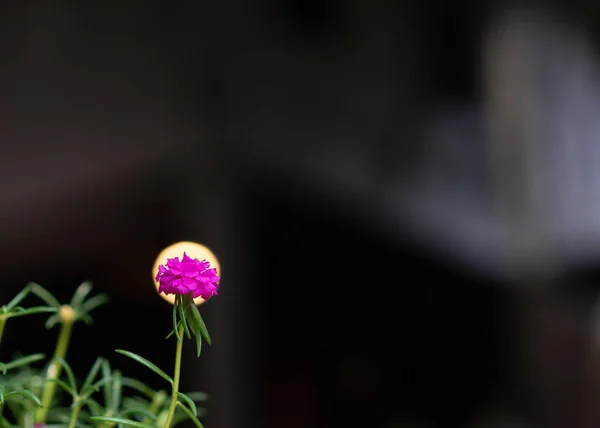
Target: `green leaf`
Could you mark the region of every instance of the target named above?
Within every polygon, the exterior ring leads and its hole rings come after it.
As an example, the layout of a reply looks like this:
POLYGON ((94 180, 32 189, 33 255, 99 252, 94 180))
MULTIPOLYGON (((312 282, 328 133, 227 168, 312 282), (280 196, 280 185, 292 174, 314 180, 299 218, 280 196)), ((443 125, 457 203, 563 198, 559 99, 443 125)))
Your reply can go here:
POLYGON ((87 391, 81 393, 80 398, 83 402, 83 400, 87 400, 93 393, 99 391, 102 386, 108 383, 113 379, 109 378, 103 378, 88 387, 87 391))
POLYGON ((112 417, 94 416, 89 419, 96 421, 107 422, 111 422, 116 424, 120 424, 126 426, 141 428, 155 428, 155 427, 135 421, 127 419, 112 417))
POLYGON ((176 300, 173 306, 172 316, 173 322, 173 326, 177 339, 178 342, 181 342, 182 340, 179 333, 178 328, 177 316, 178 312, 177 310, 178 302, 178 297, 180 296, 176 296, 176 300))
POLYGON ((93 365, 85 379, 81 387, 81 392, 85 391, 94 381, 101 367, 101 366, 105 360, 101 357, 98 357, 95 361, 93 365))
POLYGON ((77 386, 75 377, 72 369, 68 363, 62 358, 59 356, 55 356, 56 361, 62 366, 65 371, 66 372, 70 387, 74 392, 77 391, 77 386))
POLYGON ((207 393, 203 392, 189 392, 185 394, 195 402, 202 402, 207 401, 209 397, 207 393))
POLYGON ((92 413, 96 415, 100 415, 104 412, 104 408, 97 402, 91 398, 88 398, 85 403, 88 408, 92 413))
POLYGON ((116 350, 115 352, 126 356, 143 365, 149 369, 153 371, 167 381, 172 384, 173 382, 170 376, 169 376, 154 364, 148 360, 138 355, 128 351, 124 350, 116 350))
POLYGON ((106 403, 107 407, 115 413, 117 412, 121 405, 122 391, 122 376, 120 371, 115 371, 112 376, 112 383, 105 385, 112 390, 111 394, 112 398, 108 403, 106 403))
POLYGON ((60 303, 53 295, 40 285, 32 282, 31 282, 26 286, 30 291, 42 300, 48 305, 56 308, 60 308, 60 303))
POLYGON ((2 371, 3 375, 6 375, 7 369, 5 364, 0 362, 0 371, 2 371))
MULTIPOLYGON (((103 360, 101 368, 102 368, 102 377, 105 378, 111 378, 111 371, 110 364, 108 360, 103 360)), ((105 405, 110 402, 112 401, 112 391, 109 385, 105 384, 103 388, 104 401, 105 405)))
POLYGON ((19 395, 27 398, 34 402, 39 408, 43 408, 42 403, 40 399, 34 394, 30 391, 26 390, 19 390, 17 391, 13 391, 9 393, 4 396, 4 399, 8 399, 9 397, 19 395))
POLYGON ((198 326, 202 335, 209 345, 211 344, 211 340, 208 332, 206 328, 205 324, 197 307, 195 304, 189 305, 189 307, 193 322, 194 325, 198 326))
POLYGON ((78 286, 72 297, 69 305, 74 309, 79 309, 87 296, 91 291, 93 287, 91 281, 86 281, 78 286))
POLYGON ((168 339, 175 334, 176 334, 176 331, 178 330, 174 329, 165 337, 165 340, 168 339))
POLYGON ((185 333, 189 340, 191 337, 190 330, 189 330, 186 317, 184 313, 184 303, 183 299, 179 299, 179 303, 180 304, 176 305, 178 310, 179 315, 180 323, 182 323, 184 328, 185 333))
POLYGON ((177 394, 179 398, 186 402, 190 409, 193 413, 196 417, 197 415, 197 406, 192 399, 183 393, 179 392, 177 394))
POLYGON ((18 293, 6 306, 6 310, 10 311, 22 301, 30 292, 30 290, 26 287, 18 293))
POLYGON ((92 297, 84 303, 83 303, 81 307, 81 311, 88 313, 100 306, 108 302, 109 300, 108 296, 105 294, 100 294, 93 297, 92 297))
POLYGON ((202 348, 202 338, 200 326, 195 322, 191 324, 195 337, 197 349, 197 357, 200 357, 201 352, 202 348))
POLYGON ((25 309, 21 308, 23 310, 15 310, 7 315, 7 318, 13 318, 23 316, 36 314, 41 313, 57 313, 58 309, 53 307, 45 306, 40 306, 36 307, 33 307, 25 309))
POLYGON ((45 328, 48 329, 50 329, 60 322, 60 317, 59 313, 56 313, 48 318, 45 324, 45 328))
POLYGON ((31 364, 31 363, 45 359, 45 354, 37 353, 39 354, 34 354, 16 359, 11 362, 4 364, 4 371, 6 371, 19 367, 31 364))
POLYGON ((185 406, 180 402, 178 401, 177 403, 182 409, 194 424, 199 428, 204 428, 202 424, 192 412, 185 406))
POLYGON ((74 398, 76 395, 76 391, 71 388, 68 384, 61 380, 57 379, 50 379, 46 381, 49 382, 54 382, 74 398))
POLYGON ((136 390, 142 394, 147 396, 149 398, 153 398, 157 392, 152 389, 139 380, 127 377, 122 377, 121 382, 123 386, 127 386, 136 390))

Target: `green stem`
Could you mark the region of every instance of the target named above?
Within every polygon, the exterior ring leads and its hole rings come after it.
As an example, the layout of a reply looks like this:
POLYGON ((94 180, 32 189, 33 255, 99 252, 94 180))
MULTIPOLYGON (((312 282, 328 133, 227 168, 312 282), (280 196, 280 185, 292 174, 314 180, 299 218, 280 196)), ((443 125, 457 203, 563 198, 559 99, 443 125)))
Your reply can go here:
POLYGON ((33 415, 32 413, 27 411, 23 415, 21 421, 21 426, 25 428, 33 428, 34 426, 34 420, 33 415))
POLYGON ((56 384, 55 380, 60 378, 62 367, 58 362, 56 358, 57 356, 65 359, 71 336, 74 320, 67 317, 64 318, 62 323, 54 354, 54 357, 47 370, 46 375, 46 381, 44 387, 42 398, 42 406, 36 413, 36 422, 42 423, 45 422, 47 415, 53 399, 56 388, 56 384))
POLYGON ((75 428, 81 408, 81 405, 77 405, 77 406, 73 408, 70 421, 68 428, 75 428))
POLYGON ((178 333, 179 331, 177 342, 174 375, 173 380, 171 402, 165 428, 170 428, 174 414, 176 409, 178 398, 178 393, 180 377, 181 365, 181 361, 183 340, 184 328, 181 323, 178 328, 178 333))
POLYGON ((6 315, 1 315, 0 318, 0 341, 1 343, 5 327, 7 320, 8 319, 6 315))

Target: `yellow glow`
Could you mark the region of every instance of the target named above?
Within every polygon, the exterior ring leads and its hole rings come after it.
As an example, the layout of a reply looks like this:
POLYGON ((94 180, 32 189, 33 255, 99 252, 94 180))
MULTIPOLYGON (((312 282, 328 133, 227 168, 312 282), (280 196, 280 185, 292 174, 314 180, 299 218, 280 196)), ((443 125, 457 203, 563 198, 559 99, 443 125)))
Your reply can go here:
MULTIPOLYGON (((192 242, 185 241, 173 244, 161 251, 156 260, 152 269, 152 277, 157 293, 158 293, 159 283, 155 281, 159 265, 167 263, 167 258, 179 257, 180 261, 184 251, 190 258, 196 258, 199 260, 206 260, 210 262, 210 268, 217 268, 217 275, 221 275, 219 262, 214 254, 206 247, 200 244, 192 242)), ((163 293, 159 293, 161 297, 173 305, 175 299, 175 295, 166 295, 163 293)), ((193 300, 198 305, 204 303, 204 299, 200 297, 193 300)))

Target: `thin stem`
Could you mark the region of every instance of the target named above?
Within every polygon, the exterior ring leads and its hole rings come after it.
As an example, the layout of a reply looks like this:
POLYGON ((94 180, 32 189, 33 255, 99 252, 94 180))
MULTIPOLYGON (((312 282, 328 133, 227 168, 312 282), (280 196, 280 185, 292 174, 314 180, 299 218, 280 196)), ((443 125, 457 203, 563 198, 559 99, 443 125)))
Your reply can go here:
POLYGON ((33 415, 31 412, 27 411, 23 414, 21 421, 22 427, 27 428, 33 428, 34 426, 34 420, 33 415))
MULTIPOLYGON (((60 378, 62 367, 56 359, 57 356, 65 359, 71 336, 74 321, 74 317, 65 316, 61 318, 63 322, 62 323, 54 354, 54 357, 47 370, 46 375, 46 380, 42 397, 42 408, 38 409, 36 413, 36 422, 40 423, 45 422, 47 415, 53 399, 56 388, 56 384, 55 380, 60 378)), ((61 308, 61 314, 63 311, 61 308)))
POLYGON ((81 408, 81 405, 77 405, 77 406, 73 408, 70 421, 68 428, 75 428, 81 408))
POLYGON ((171 402, 167 419, 165 426, 165 428, 170 428, 174 414, 176 409, 178 398, 178 393, 180 377, 181 361, 184 329, 181 323, 178 328, 179 336, 177 340, 174 374, 173 379, 171 402))
POLYGON ((0 341, 1 343, 5 327, 7 320, 8 319, 6 315, 1 315, 0 318, 0 341))

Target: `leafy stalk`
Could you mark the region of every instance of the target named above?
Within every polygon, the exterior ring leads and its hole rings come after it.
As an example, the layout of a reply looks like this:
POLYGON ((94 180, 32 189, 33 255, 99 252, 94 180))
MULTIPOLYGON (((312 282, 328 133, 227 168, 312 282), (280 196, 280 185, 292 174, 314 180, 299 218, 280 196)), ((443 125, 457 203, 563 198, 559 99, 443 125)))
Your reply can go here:
POLYGON ((181 368, 181 362, 184 328, 181 324, 178 329, 175 362, 174 374, 173 378, 172 391, 171 402, 167 419, 165 426, 166 428, 170 428, 177 405, 178 399, 178 391, 180 378, 181 368))
POLYGON ((46 383, 44 387, 42 398, 42 408, 36 412, 36 422, 44 422, 50 409, 55 392, 56 386, 56 382, 60 377, 62 369, 62 365, 59 361, 66 358, 75 318, 72 308, 66 305, 61 308, 60 314, 62 323, 60 332, 55 349, 54 357, 46 372, 46 383))
POLYGON ((68 428, 75 428, 77 424, 77 422, 82 405, 78 403, 73 409, 71 415, 71 417, 68 428))
POLYGON ((61 305, 53 295, 37 284, 31 282, 28 286, 29 290, 49 305, 57 309, 57 313, 48 318, 45 327, 50 328, 57 323, 61 323, 61 327, 57 342, 53 358, 46 372, 46 381, 44 386, 42 398, 43 408, 36 411, 36 422, 42 423, 45 422, 51 407, 57 384, 64 364, 60 364, 65 358, 68 350, 74 324, 80 320, 91 325, 92 319, 88 313, 108 300, 104 295, 97 295, 85 301, 92 288, 91 282, 83 282, 76 290, 71 299, 69 304, 61 305))

